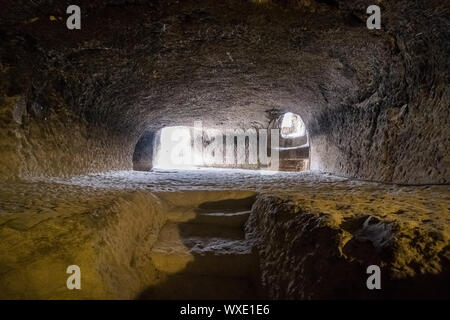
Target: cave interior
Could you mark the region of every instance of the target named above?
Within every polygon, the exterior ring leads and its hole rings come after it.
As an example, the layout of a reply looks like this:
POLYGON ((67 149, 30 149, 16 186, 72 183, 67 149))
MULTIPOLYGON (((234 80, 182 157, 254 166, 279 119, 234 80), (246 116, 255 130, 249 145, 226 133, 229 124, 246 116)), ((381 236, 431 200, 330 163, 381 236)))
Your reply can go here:
POLYGON ((450 6, 445 1, 393 0, 376 1, 382 11, 382 29, 369 30, 366 25, 368 0, 189 0, 183 1, 77 0, 82 13, 81 29, 69 30, 66 26, 68 1, 1 0, 0 24, 0 299, 308 299, 369 299, 450 298, 450 185, 450 92, 449 88, 450 6), (70 290, 68 267, 76 265, 81 272, 82 290, 70 290), (369 287, 368 268, 375 265, 382 271, 382 289, 369 287))

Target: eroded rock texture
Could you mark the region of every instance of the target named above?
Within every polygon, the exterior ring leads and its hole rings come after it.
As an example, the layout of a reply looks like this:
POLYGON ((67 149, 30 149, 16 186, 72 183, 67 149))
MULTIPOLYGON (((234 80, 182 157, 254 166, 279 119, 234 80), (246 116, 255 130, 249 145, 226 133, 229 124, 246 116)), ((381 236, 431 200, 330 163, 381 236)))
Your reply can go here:
POLYGON ((383 28, 379 31, 369 31, 365 26, 365 9, 371 1, 296 1, 259 4, 248 1, 132 1, 79 1, 83 14, 82 31, 69 31, 65 26, 65 3, 52 1, 3 1, 0 23, 2 41, 0 94, 2 110, 2 174, 7 176, 72 174, 105 170, 132 168, 133 148, 145 130, 165 125, 192 124, 194 120, 203 120, 207 126, 267 127, 273 110, 296 112, 302 116, 311 134, 312 168, 358 178, 414 184, 427 183, 449 183, 449 121, 448 60, 449 47, 448 6, 439 1, 381 1, 383 28))
POLYGON ((120 172, 49 180, 40 178, 32 182, 0 184, 0 299, 69 299, 194 298, 234 297, 284 299, 389 298, 448 297, 449 225, 449 186, 402 187, 360 182, 321 174, 281 172, 275 175, 264 175, 256 171, 192 171, 120 172), (379 264, 382 271, 382 291, 369 292, 365 286, 367 265, 379 264), (82 290, 67 290, 66 285, 66 267, 73 264, 80 266, 82 273, 82 290), (260 194, 249 215, 249 207, 236 207, 235 203, 255 195, 260 194), (252 276, 238 280, 251 270, 253 261, 259 257, 260 274, 252 271, 252 276), (248 217, 245 240, 236 227, 241 226, 248 217), (217 207, 205 206, 205 202, 229 200, 217 207), (262 286, 261 290, 249 289, 249 278, 253 286, 262 286), (256 257, 249 257, 250 249, 256 257))
POLYGON ((247 228, 251 240, 255 242, 260 258, 262 284, 270 299, 339 299, 408 298, 448 298, 450 294, 448 287, 450 250, 449 243, 448 198, 441 199, 440 204, 428 202, 425 194, 434 193, 440 189, 406 190, 393 196, 385 190, 376 191, 369 186, 363 186, 357 191, 349 192, 343 184, 341 189, 324 186, 311 189, 304 188, 301 194, 290 195, 282 194, 260 197, 255 204, 247 228), (368 290, 366 283, 368 277, 367 268, 375 264, 381 268, 381 290, 368 290))
MULTIPOLYGON (((165 272, 158 270, 160 260, 155 259, 152 249, 160 237, 160 230, 169 221, 185 221, 192 220, 193 209, 204 202, 247 198, 255 193, 247 191, 200 191, 178 190, 179 192, 153 192, 146 190, 115 188, 97 188, 45 183, 22 183, 14 186, 12 190, 3 185, 1 190, 0 221, 0 299, 132 299, 137 298, 150 287, 166 281, 165 272), (71 265, 77 265, 81 268, 82 290, 68 290, 66 286, 67 277, 66 268, 71 265)), ((181 252, 171 261, 180 271, 191 264, 195 257, 187 251, 181 252)), ((184 245, 180 244, 171 251, 183 250, 184 245)), ((174 238, 178 235, 178 231, 174 230, 174 238)))
POLYGON ((164 278, 155 266, 150 255, 163 230, 171 230, 168 220, 192 218, 185 206, 197 208, 201 203, 230 197, 235 200, 254 192, 261 193, 250 216, 243 248, 248 251, 251 240, 260 259, 262 290, 270 298, 401 297, 448 297, 449 182, 450 178, 449 89, 450 9, 446 1, 377 0, 382 10, 382 30, 367 30, 365 10, 372 0, 218 1, 78 0, 82 13, 82 30, 70 31, 65 26, 67 1, 45 0, 0 0, 0 298, 135 298, 164 278), (149 144, 163 126, 191 126, 199 120, 206 127, 233 128, 266 128, 288 110, 302 116, 309 134, 309 154, 290 155, 288 159, 308 158, 311 169, 348 177, 342 179, 319 173, 280 173, 273 175, 247 171, 133 172, 131 168, 148 170, 152 165, 149 144), (370 293, 364 288, 368 264, 378 264, 382 267, 385 290, 370 293), (83 291, 67 291, 65 270, 69 264, 79 264, 83 271, 83 291), (352 178, 372 180, 378 183, 358 183, 352 178))

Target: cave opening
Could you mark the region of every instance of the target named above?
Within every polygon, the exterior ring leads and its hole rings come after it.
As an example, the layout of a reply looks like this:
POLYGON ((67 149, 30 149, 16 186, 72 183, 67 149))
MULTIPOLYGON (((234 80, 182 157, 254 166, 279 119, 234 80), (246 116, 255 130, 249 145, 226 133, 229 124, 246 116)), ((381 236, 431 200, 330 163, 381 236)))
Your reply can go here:
POLYGON ((282 119, 281 126, 281 137, 284 138, 295 138, 302 137, 306 135, 306 129, 303 121, 300 116, 291 112, 287 112, 289 113, 284 114, 282 119))
POLYGON ((163 128, 158 132, 158 136, 155 142, 156 143, 155 148, 154 169, 193 169, 197 168, 202 164, 197 159, 202 156, 194 147, 192 137, 192 128, 185 126, 175 126, 173 127, 167 127, 163 128))
POLYGON ((204 128, 200 122, 195 122, 194 126, 168 126, 156 131, 145 132, 141 137, 136 145, 133 157, 133 169, 139 171, 150 171, 154 169, 173 169, 186 170, 204 168, 241 169, 257 170, 266 169, 273 171, 308 171, 310 166, 309 149, 309 136, 305 124, 299 114, 288 112, 279 117, 266 129, 258 128, 245 129, 215 128, 204 128))
POLYGON ((280 117, 275 122, 275 126, 280 128, 279 152, 280 164, 279 171, 305 171, 310 169, 310 148, 309 135, 305 124, 300 115, 291 112, 287 112, 280 117))
POLYGON ((266 130, 218 128, 206 128, 199 126, 197 121, 197 126, 192 127, 182 126, 166 127, 160 130, 157 135, 154 148, 155 152, 154 169, 193 169, 197 168, 234 169, 247 169, 254 170, 268 168, 267 165, 277 162, 278 152, 273 152, 273 146, 278 146, 278 134, 276 134, 274 139, 268 136, 266 130))

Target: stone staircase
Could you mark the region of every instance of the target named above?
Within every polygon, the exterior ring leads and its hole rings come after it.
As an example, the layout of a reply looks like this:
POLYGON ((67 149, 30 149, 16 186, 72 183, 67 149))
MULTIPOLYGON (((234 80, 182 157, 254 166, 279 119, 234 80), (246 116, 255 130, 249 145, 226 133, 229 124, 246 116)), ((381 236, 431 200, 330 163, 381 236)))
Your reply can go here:
POLYGON ((157 242, 152 249, 151 256, 154 265, 161 274, 161 278, 157 285, 150 288, 143 293, 142 298, 153 299, 258 299, 253 279, 257 275, 256 262, 256 257, 252 252, 251 244, 245 240, 244 225, 248 218, 254 198, 237 200, 229 200, 207 203, 193 209, 174 215, 162 229, 157 242))

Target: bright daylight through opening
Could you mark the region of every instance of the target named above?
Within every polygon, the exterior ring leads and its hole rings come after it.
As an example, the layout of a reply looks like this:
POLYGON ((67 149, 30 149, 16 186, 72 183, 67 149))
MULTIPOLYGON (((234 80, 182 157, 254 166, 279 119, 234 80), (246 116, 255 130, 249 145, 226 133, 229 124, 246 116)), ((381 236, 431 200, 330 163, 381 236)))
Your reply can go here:
POLYGON ((175 126, 173 127, 166 127, 161 130, 160 134, 160 138, 154 164, 154 168, 167 169, 190 169, 198 167, 194 164, 195 156, 202 156, 194 153, 195 151, 193 147, 192 140, 190 139, 193 128, 182 126, 175 126))
POLYGON ((281 125, 281 137, 284 138, 295 138, 303 136, 307 133, 306 132, 305 126, 300 116, 290 112, 289 112, 284 115, 281 125))

